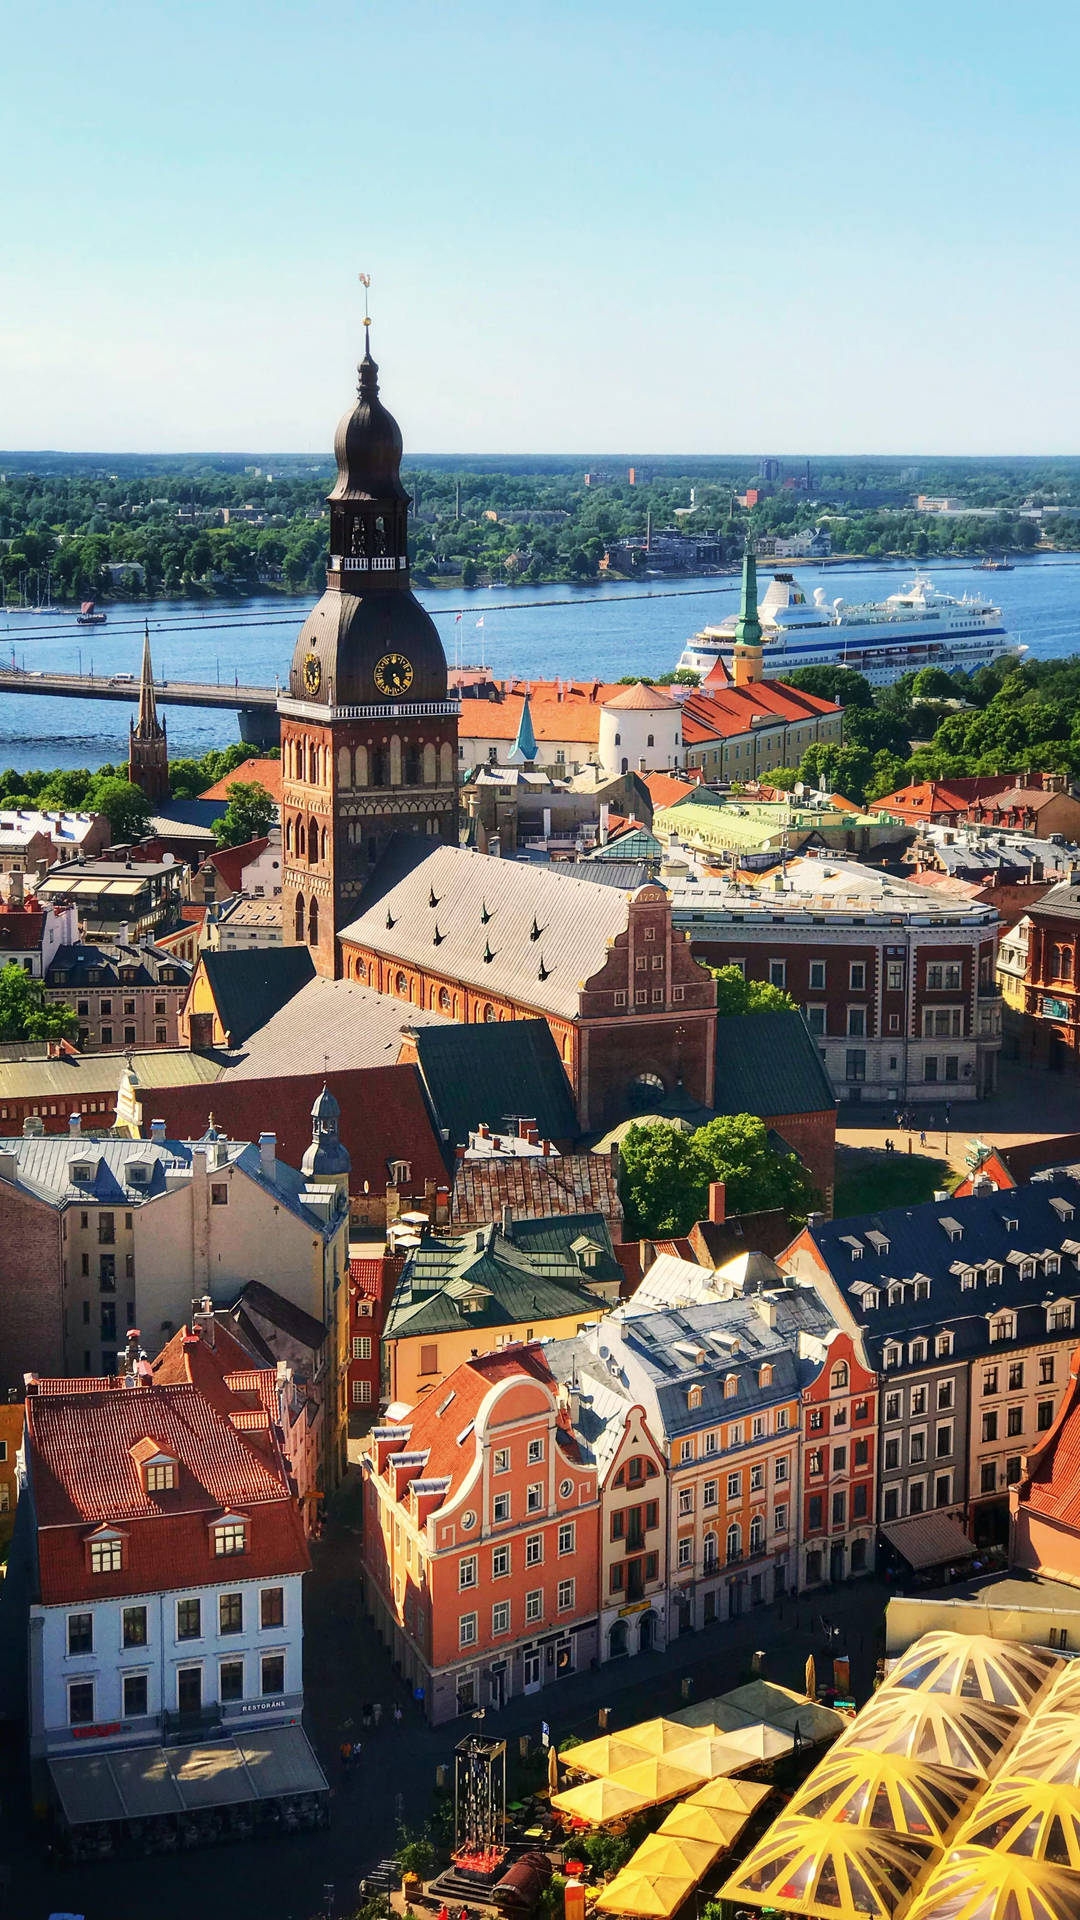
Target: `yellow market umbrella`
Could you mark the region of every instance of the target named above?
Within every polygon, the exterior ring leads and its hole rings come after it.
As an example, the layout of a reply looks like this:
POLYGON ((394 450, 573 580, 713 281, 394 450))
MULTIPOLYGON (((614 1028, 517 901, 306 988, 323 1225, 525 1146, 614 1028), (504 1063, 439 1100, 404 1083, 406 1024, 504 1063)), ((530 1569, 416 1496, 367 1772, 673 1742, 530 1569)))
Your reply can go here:
POLYGON ((638 1848, 628 1864, 629 1870, 646 1872, 651 1876, 669 1876, 677 1879, 690 1875, 696 1883, 706 1874, 720 1850, 716 1843, 676 1838, 668 1834, 656 1833, 647 1837, 638 1848))
POLYGON ((902 1841, 894 1836, 786 1815, 778 1819, 720 1890, 726 1900, 831 1920, 890 1920, 909 1898, 912 1888, 937 1854, 926 1842, 902 1841))
POLYGON ((950 1768, 985 1780, 995 1770, 1002 1751, 1014 1733, 1019 1717, 1015 1711, 947 1695, 914 1693, 883 1687, 836 1743, 833 1752, 867 1748, 878 1753, 902 1755, 925 1764, 950 1768))
POLYGON ((834 1748, 818 1765, 788 1805, 792 1815, 889 1832, 942 1845, 957 1826, 972 1799, 975 1784, 970 1776, 900 1756, 845 1746, 834 1748))
POLYGON ((563 1764, 572 1770, 596 1776, 606 1776, 647 1756, 650 1750, 633 1742, 625 1734, 606 1735, 570 1749, 563 1755, 563 1764))
POLYGON ((692 1891, 695 1883, 692 1877, 656 1876, 624 1869, 606 1887, 596 1903, 596 1907, 603 1911, 647 1917, 651 1920, 665 1920, 677 1911, 692 1891))
POLYGON ((684 1806, 713 1808, 729 1811, 751 1812, 772 1792, 768 1784, 727 1778, 717 1778, 700 1787, 684 1802, 684 1806))
POLYGON ((817 1689, 816 1670, 816 1665, 813 1653, 807 1657, 805 1668, 805 1689, 807 1697, 810 1701, 816 1700, 817 1689))
POLYGON ((558 1756, 556 1748, 553 1743, 548 1749, 548 1781, 550 1793, 557 1794, 559 1783, 558 1756))
POLYGON ((597 1779, 553 1796, 550 1803, 553 1809, 564 1816, 578 1819, 590 1825, 601 1825, 641 1810, 654 1802, 648 1796, 607 1779, 597 1779))
POLYGON ((672 1757, 674 1764, 695 1772, 700 1777, 707 1779, 725 1776, 751 1765, 752 1756, 748 1751, 745 1742, 740 1743, 732 1734, 715 1738, 702 1738, 678 1750, 672 1757))
POLYGON ((782 1729, 761 1722, 742 1728, 734 1728, 725 1732, 722 1737, 726 1744, 741 1751, 755 1761, 766 1761, 790 1752, 794 1745, 794 1735, 782 1729))
POLYGON ((618 1736, 646 1754, 661 1756, 676 1753, 678 1749, 693 1743, 705 1735, 714 1735, 718 1730, 714 1727, 691 1727, 663 1718, 658 1718, 651 1721, 643 1722, 626 1729, 618 1736))
POLYGON ((702 1775, 684 1768, 673 1761, 657 1757, 643 1760, 610 1776, 605 1784, 621 1786, 640 1796, 644 1804, 659 1804, 686 1794, 701 1783, 702 1775))
POLYGON ((1010 1854, 967 1847, 953 1851, 925 1883, 905 1920, 1075 1920, 1080 1907, 1080 1879, 1074 1873, 1010 1854))
POLYGON ((939 1631, 925 1634, 905 1652, 887 1676, 885 1687, 955 1695, 1027 1712, 1065 1664, 1061 1656, 1043 1648, 998 1640, 988 1636, 939 1631))
POLYGON ((658 1829, 658 1835, 711 1843, 718 1851, 731 1845, 741 1831, 749 1817, 749 1810, 736 1812, 695 1805, 690 1801, 684 1801, 673 1809, 665 1818, 658 1829))
MULTIPOLYGON (((998 1779, 988 1788, 956 1837, 958 1848, 978 1846, 1080 1872, 1080 1791, 1074 1787, 1046 1783, 1020 1782, 998 1779)), ((1080 1908, 1080 1885, 1078 1881, 1078 1912, 1080 1908)))

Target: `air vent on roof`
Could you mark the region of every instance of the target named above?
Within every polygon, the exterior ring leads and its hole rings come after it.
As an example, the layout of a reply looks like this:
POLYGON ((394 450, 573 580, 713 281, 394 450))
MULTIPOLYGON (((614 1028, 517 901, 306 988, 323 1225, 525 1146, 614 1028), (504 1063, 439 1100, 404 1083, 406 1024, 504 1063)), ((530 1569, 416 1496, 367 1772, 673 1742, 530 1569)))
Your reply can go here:
POLYGON ((483 957, 484 962, 490 964, 496 956, 495 952, 491 949, 489 941, 485 941, 485 947, 483 957))
POLYGON ((543 983, 550 975, 551 970, 547 969, 545 964, 543 955, 541 955, 541 960, 538 972, 538 980, 543 983))
POLYGON ((456 1390, 452 1390, 441 1403, 437 1409, 437 1417, 441 1417, 450 1407, 456 1396, 456 1390))
POLYGON ((474 1430, 474 1422, 470 1421, 461 1431, 456 1438, 456 1443, 460 1448, 472 1434, 474 1430))
POLYGON ((492 916, 486 906, 486 900, 482 900, 481 923, 486 925, 491 920, 492 916))
POLYGON ((530 934, 530 939, 534 942, 540 938, 543 930, 538 924, 535 915, 530 934))

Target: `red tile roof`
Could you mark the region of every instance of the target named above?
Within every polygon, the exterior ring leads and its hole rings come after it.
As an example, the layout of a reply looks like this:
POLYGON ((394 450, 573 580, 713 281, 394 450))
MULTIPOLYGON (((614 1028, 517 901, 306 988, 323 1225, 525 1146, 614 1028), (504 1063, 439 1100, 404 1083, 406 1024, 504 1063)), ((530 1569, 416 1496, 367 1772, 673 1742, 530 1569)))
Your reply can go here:
POLYGON ((537 742, 567 740, 596 745, 599 739, 600 708, 613 696, 626 691, 620 683, 562 682, 561 698, 558 681, 501 682, 501 699, 463 698, 459 730, 462 739, 515 740, 527 691, 534 732, 537 742))
POLYGON ((349 1271, 350 1283, 354 1289, 370 1298, 379 1299, 382 1293, 384 1261, 380 1258, 352 1257, 349 1263, 349 1271))
POLYGON ((239 892, 242 888, 244 870, 269 846, 269 839, 264 836, 253 841, 220 850, 208 856, 206 864, 214 866, 231 892, 239 892))
POLYGON ((503 1207, 508 1205, 516 1216, 531 1218, 599 1212, 614 1226, 621 1227, 622 1211, 610 1158, 605 1154, 583 1153, 562 1156, 462 1158, 458 1161, 451 1200, 451 1226, 458 1228, 499 1220, 503 1207))
POLYGON ((253 758, 244 762, 232 772, 210 786, 198 798, 206 800, 227 800, 227 789, 231 784, 257 782, 265 788, 279 805, 282 795, 282 764, 280 759, 264 758, 253 758))
MULTIPOLYGON (((499 1381, 514 1377, 534 1380, 555 1396, 555 1383, 540 1344, 516 1346, 471 1359, 457 1367, 399 1424, 409 1429, 408 1452, 428 1454, 421 1473, 424 1480, 447 1478, 451 1482, 444 1497, 450 1499, 477 1464, 475 1445, 459 1444, 459 1437, 476 1417, 488 1393, 499 1381)), ((576 1442, 559 1430, 558 1441, 567 1458, 578 1460, 576 1442)))
POLYGON ((1080 1353, 1079 1349, 1072 1357, 1069 1380, 1057 1416, 1042 1445, 1029 1458, 1030 1478, 1020 1484, 1020 1504, 1066 1529, 1080 1532, 1080 1353))
POLYGON ((673 805, 694 791, 698 783, 685 780, 669 774, 657 772, 641 776, 649 792, 655 810, 673 805))
POLYGON ((612 695, 604 702, 609 707, 620 710, 660 711, 676 708, 679 703, 662 690, 639 680, 631 686, 621 687, 618 693, 612 695))
POLYGON ((742 687, 724 686, 693 691, 683 704, 683 736, 687 744, 695 745, 712 738, 725 738, 750 731, 753 718, 782 723, 791 723, 843 711, 837 704, 775 680, 763 679, 742 687))
POLYGON ((217 1583, 225 1564, 212 1553, 212 1522, 228 1509, 250 1517, 248 1552, 228 1560, 228 1572, 236 1578, 264 1579, 305 1572, 310 1564, 299 1511, 279 1467, 239 1433, 194 1385, 135 1388, 97 1383, 87 1392, 79 1381, 52 1381, 27 1396, 27 1451, 37 1524, 40 1597, 45 1604, 64 1604, 84 1598, 104 1599, 217 1583), (156 1441, 181 1463, 176 1490, 146 1495, 130 1449, 145 1437, 156 1441), (124 1536, 124 1565, 118 1574, 90 1574, 85 1542, 101 1526, 116 1526, 124 1536))

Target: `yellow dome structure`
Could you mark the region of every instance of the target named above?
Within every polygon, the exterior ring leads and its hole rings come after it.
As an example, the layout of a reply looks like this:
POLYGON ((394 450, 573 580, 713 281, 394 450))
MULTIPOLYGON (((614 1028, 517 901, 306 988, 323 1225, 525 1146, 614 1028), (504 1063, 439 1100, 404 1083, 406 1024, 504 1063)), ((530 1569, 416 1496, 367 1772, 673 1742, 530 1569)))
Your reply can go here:
POLYGON ((972 1795, 974 1784, 970 1775, 896 1755, 846 1747, 834 1749, 817 1767, 788 1805, 791 1815, 855 1826, 944 1845, 960 1822, 972 1795))
POLYGON ((1052 1712, 1047 1708, 1036 1716, 1008 1756, 1006 1772, 1010 1781, 1041 1782, 1054 1785, 1080 1786, 1080 1743, 1077 1714, 1073 1712, 1052 1712))
POLYGON ((847 1828, 830 1822, 809 1820, 786 1814, 777 1821, 721 1888, 722 1899, 811 1917, 815 1920, 893 1920, 905 1907, 918 1880, 939 1854, 926 1843, 877 1834, 864 1828, 847 1828))
POLYGON ((1080 1791, 1076 1787, 1001 1778, 986 1791, 956 1837, 958 1847, 977 1846, 1080 1871, 1080 1791))
POLYGON ((972 1636, 940 1631, 926 1634, 907 1651, 888 1675, 885 1687, 958 1696, 1027 1713, 1065 1664, 1061 1656, 1047 1650, 983 1636, 972 1636))
POLYGON ((1071 1872, 1008 1854, 967 1847, 954 1851, 925 1884, 907 1913, 906 1920, 1075 1920, 1080 1910, 1080 1877, 1071 1872))
POLYGON ((885 1686, 861 1712, 833 1749, 835 1753, 865 1749, 881 1754, 892 1754, 986 1779, 994 1772, 1003 1749, 1014 1734, 1020 1717, 1016 1711, 950 1695, 910 1692, 885 1686))

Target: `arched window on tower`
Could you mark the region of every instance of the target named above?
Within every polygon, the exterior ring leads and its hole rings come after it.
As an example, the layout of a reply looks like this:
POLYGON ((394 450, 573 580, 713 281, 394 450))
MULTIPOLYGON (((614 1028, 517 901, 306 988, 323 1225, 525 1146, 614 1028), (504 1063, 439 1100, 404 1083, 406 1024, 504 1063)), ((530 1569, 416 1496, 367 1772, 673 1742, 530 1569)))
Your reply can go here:
POLYGON ((389 782, 391 786, 400 786, 402 782, 402 743, 400 737, 396 734, 390 737, 389 748, 389 782))
POLYGON ((447 989, 444 987, 439 989, 438 998, 438 1010, 445 1015, 451 1014, 451 995, 447 989))
POLYGON ((308 780, 310 784, 316 785, 320 784, 319 775, 319 751, 316 743, 309 743, 308 764, 308 780))
POLYGON ((295 938, 298 943, 303 943, 305 939, 305 903, 302 895, 298 894, 295 904, 295 938))
POLYGON ((328 860, 329 840, 328 831, 326 827, 322 828, 321 842, 321 850, 322 860, 325 864, 328 860))
POLYGON ((407 976, 404 972, 398 971, 395 976, 395 992, 398 998, 409 999, 409 985, 407 976))
POLYGON ((423 747, 423 781, 425 785, 435 785, 437 780, 437 758, 436 749, 433 743, 429 742, 423 747))
POLYGON ((441 784, 446 785, 452 784, 454 778, 455 768, 453 749, 449 741, 443 743, 440 749, 440 778, 441 784))
POLYGON ((337 776, 339 785, 346 788, 351 786, 352 757, 348 748, 343 746, 338 750, 337 761, 338 772, 337 776))
POLYGON ((361 745, 356 748, 354 758, 355 782, 356 787, 362 789, 366 788, 368 784, 368 757, 367 748, 361 745))
POLYGON ((317 945, 319 936, 319 924, 318 903, 316 899, 312 898, 308 912, 308 945, 313 946, 317 945))
POLYGON ((295 849, 298 859, 304 859, 306 852, 306 838, 303 820, 298 818, 296 824, 296 832, 295 849))
POLYGON ((291 818, 286 820, 285 831, 285 850, 287 854, 291 854, 293 850, 293 824, 291 818))
POLYGON ((309 821, 308 830, 308 865, 317 864, 319 857, 319 828, 318 823, 313 816, 309 821))
POLYGON ((420 760, 418 748, 415 743, 410 742, 406 746, 404 752, 404 784, 410 787, 416 787, 420 782, 420 760))

